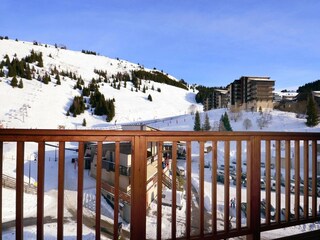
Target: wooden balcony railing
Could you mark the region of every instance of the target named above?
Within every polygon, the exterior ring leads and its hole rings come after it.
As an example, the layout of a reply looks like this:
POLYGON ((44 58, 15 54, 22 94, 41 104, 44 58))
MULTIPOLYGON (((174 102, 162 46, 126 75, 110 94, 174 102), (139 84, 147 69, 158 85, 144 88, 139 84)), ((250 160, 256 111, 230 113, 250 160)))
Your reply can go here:
MULTIPOLYGON (((247 235, 247 239, 259 239, 265 231, 320 221, 317 174, 317 143, 320 139, 320 133, 235 132, 173 132, 73 130, 37 130, 3 129, 0 132, 0 174, 3 174, 5 143, 16 143, 16 239, 23 239, 24 225, 24 167, 26 142, 34 142, 38 144, 37 161, 37 202, 36 229, 37 239, 45 238, 44 225, 45 166, 47 157, 45 144, 54 142, 58 143, 57 238, 63 240, 64 234, 65 157, 66 145, 70 143, 77 146, 78 153, 77 206, 76 216, 77 230, 74 234, 80 240, 83 234, 84 156, 84 142, 97 142, 96 196, 101 196, 102 149, 105 142, 115 142, 115 179, 113 188, 114 204, 114 213, 118 213, 121 199, 119 193, 120 159, 120 142, 130 142, 132 147, 132 166, 130 176, 131 192, 131 208, 129 236, 132 239, 160 238, 215 239, 222 239, 247 235), (149 141, 157 144, 158 163, 155 183, 162 183, 163 142, 172 142, 172 160, 171 164, 172 182, 183 179, 185 186, 185 217, 178 216, 176 207, 177 193, 177 186, 172 184, 172 203, 170 219, 171 227, 163 226, 164 219, 162 201, 163 184, 157 184, 155 200, 156 204, 156 233, 153 238, 148 235, 148 203, 147 191, 150 187, 147 183, 147 154, 149 141), (182 162, 177 160, 177 142, 185 142, 186 151, 185 168, 185 177, 177 176, 176 167, 182 162), (224 178, 223 185, 217 180, 220 163, 224 165, 224 178), (230 208, 230 199, 235 196, 235 210, 230 208), (204 150, 206 144, 210 144, 212 151, 206 154, 204 150), (300 186, 304 182, 303 191, 298 187, 292 192, 292 186, 300 186), (246 187, 242 185, 244 171, 246 174, 246 187), (229 171, 231 163, 235 165, 235 172, 229 171), (177 223, 184 226, 182 233, 177 227, 177 223), (210 170, 205 167, 209 157, 210 170), (261 178, 264 178, 265 186, 261 187, 261 178), (169 230, 169 237, 162 231, 169 230), (265 171, 261 175, 261 163, 265 171), (207 174, 211 173, 210 182, 207 174)), ((96 201, 93 232, 95 232, 96 239, 100 239, 103 233, 101 223, 101 201, 96 201)), ((3 212, 2 178, 1 177, 0 192, 0 235, 7 230, 3 228, 2 216, 3 212)), ((118 224, 113 224, 113 233, 118 233, 118 224)), ((114 223, 118 223, 118 214, 114 214, 114 223)), ((118 239, 118 234, 111 234, 111 238, 118 239)))

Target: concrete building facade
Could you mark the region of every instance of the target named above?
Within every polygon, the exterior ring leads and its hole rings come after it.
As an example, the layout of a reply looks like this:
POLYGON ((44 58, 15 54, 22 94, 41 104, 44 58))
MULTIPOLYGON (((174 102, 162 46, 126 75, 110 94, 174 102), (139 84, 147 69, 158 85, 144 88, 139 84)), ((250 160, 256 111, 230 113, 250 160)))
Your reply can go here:
POLYGON ((275 81, 270 79, 270 77, 260 77, 242 76, 241 78, 236 80, 228 86, 228 88, 230 99, 230 108, 234 110, 258 111, 260 110, 264 111, 269 109, 273 109, 273 94, 275 81))

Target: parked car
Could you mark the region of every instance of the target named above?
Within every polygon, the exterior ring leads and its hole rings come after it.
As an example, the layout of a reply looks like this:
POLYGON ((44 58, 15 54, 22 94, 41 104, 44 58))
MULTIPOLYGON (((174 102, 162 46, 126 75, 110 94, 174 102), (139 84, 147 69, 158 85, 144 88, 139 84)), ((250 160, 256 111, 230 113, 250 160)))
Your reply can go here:
POLYGON ((234 165, 230 165, 229 168, 230 171, 235 171, 235 166, 234 165))
MULTIPOLYGON (((304 194, 304 187, 306 187, 302 184, 300 184, 299 190, 301 194, 304 194)), ((296 189, 296 186, 295 185, 291 185, 290 190, 291 193, 295 193, 296 189)), ((312 194, 312 190, 309 186, 308 188, 308 195, 311 196, 312 194)))
POLYGON ((184 167, 180 166, 177 166, 177 175, 180 176, 185 176, 185 171, 184 167))
POLYGON ((224 170, 225 169, 225 165, 223 164, 221 164, 218 169, 220 170, 224 170))
MULTIPOLYGON (((218 172, 217 175, 217 182, 224 183, 225 176, 224 172, 218 172)), ((229 181, 231 182, 232 181, 232 177, 230 175, 229 177, 229 181)))
MULTIPOLYGON (((262 179, 260 181, 260 187, 261 189, 265 189, 266 187, 265 181, 262 179)), ((245 178, 242 183, 242 184, 245 188, 247 185, 247 178, 245 178)))
POLYGON ((204 161, 204 168, 210 168, 211 166, 210 167, 210 162, 208 161, 204 161))

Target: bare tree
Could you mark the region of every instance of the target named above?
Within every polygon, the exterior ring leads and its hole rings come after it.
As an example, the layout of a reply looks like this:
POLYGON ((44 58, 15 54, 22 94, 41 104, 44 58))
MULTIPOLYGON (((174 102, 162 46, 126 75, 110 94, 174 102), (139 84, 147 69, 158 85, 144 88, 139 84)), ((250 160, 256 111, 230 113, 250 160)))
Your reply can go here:
POLYGON ((241 110, 237 108, 232 108, 234 109, 231 109, 229 114, 230 116, 230 120, 232 120, 236 122, 239 120, 241 120, 242 116, 242 112, 241 110))
POLYGON ((252 121, 250 119, 246 118, 243 122, 243 125, 246 130, 247 130, 252 127, 252 121))
POLYGON ((197 106, 194 104, 193 104, 189 106, 189 113, 192 115, 194 115, 197 109, 197 106))

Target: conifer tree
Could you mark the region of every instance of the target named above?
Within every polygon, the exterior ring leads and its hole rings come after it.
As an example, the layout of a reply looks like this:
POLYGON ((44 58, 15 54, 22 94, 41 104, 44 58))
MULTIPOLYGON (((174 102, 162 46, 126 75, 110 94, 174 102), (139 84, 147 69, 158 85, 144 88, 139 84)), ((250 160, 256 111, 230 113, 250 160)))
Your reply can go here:
POLYGON ((317 108, 316 104, 312 96, 309 96, 307 106, 307 113, 306 111, 307 116, 307 120, 306 125, 310 127, 312 127, 316 126, 319 122, 317 108))
POLYGON ((152 101, 152 97, 149 93, 148 98, 149 99, 147 100, 152 101))
POLYGON ((232 131, 232 128, 230 124, 229 118, 227 112, 224 113, 226 114, 224 114, 222 119, 224 126, 227 132, 228 131, 232 131))
POLYGON ((49 82, 49 80, 47 75, 46 73, 42 80, 44 84, 48 84, 49 82))
POLYGON ((17 87, 18 86, 18 82, 16 76, 14 76, 11 81, 11 86, 13 87, 17 87))
POLYGON ((32 78, 31 75, 31 71, 29 65, 30 64, 26 64, 25 74, 25 78, 29 80, 33 79, 32 78))
POLYGON ((206 131, 210 131, 211 129, 211 127, 209 119, 207 112, 205 116, 205 121, 203 125, 203 130, 206 131))
POLYGON ((59 73, 57 73, 56 76, 56 81, 57 79, 56 83, 57 85, 61 85, 61 83, 59 73))
POLYGON ((85 126, 87 125, 86 120, 84 117, 82 124, 82 126, 86 127, 85 126))
POLYGON ((23 88, 23 82, 21 78, 19 81, 18 88, 23 88))
POLYGON ((12 63, 9 63, 8 68, 8 75, 9 77, 13 77, 17 75, 15 61, 12 61, 12 63))
POLYGON ((198 111, 196 111, 195 118, 194 127, 194 131, 200 131, 201 129, 200 119, 200 115, 198 111))
POLYGON ((113 102, 113 100, 109 100, 108 102, 107 100, 107 111, 108 109, 107 114, 107 122, 109 122, 114 118, 115 114, 115 106, 113 102))

